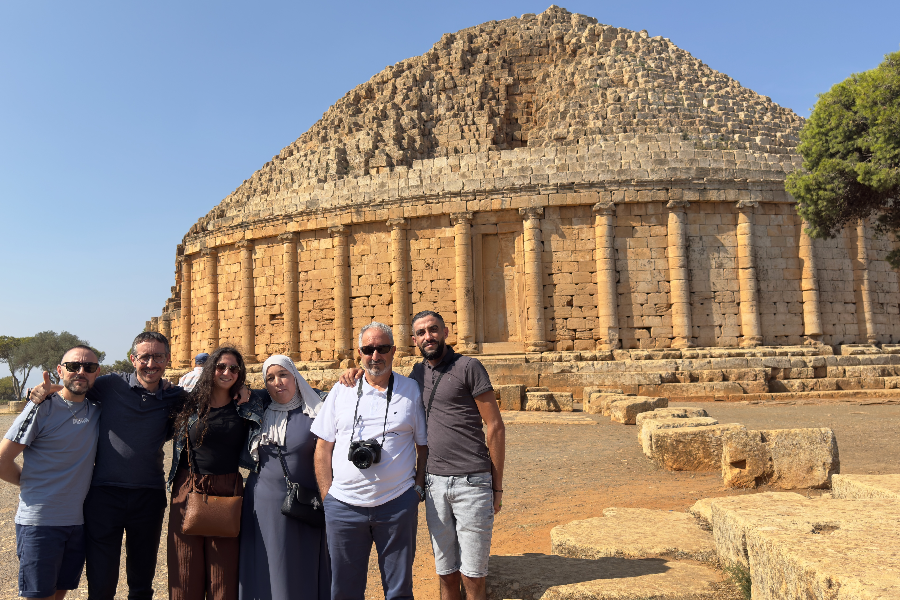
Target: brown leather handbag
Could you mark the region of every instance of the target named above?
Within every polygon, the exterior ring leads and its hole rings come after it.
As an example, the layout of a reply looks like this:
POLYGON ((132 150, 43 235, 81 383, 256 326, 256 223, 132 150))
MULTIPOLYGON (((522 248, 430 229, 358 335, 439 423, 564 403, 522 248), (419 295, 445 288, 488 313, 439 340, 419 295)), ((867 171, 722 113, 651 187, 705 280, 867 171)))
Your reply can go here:
POLYGON ((182 533, 186 535, 194 535, 210 537, 238 537, 240 530, 242 496, 238 495, 241 475, 237 474, 233 496, 229 497, 212 495, 197 490, 193 465, 190 452, 190 442, 188 433, 187 445, 191 484, 191 490, 188 495, 187 504, 182 524, 182 533))

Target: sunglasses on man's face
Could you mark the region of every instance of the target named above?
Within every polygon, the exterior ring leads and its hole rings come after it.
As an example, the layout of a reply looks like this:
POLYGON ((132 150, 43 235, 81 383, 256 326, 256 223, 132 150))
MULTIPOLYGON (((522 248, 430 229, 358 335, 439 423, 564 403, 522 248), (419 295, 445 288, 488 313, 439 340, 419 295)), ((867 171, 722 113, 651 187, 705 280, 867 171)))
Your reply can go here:
POLYGON ((223 374, 226 370, 233 374, 238 374, 241 368, 237 365, 228 365, 224 363, 218 363, 215 367, 216 371, 223 374))
POLYGON ((87 373, 93 373, 97 371, 99 367, 99 364, 95 362, 66 362, 62 363, 68 372, 75 373, 82 369, 87 373))
POLYGON ((370 356, 376 351, 381 355, 385 355, 391 351, 394 346, 392 345, 380 345, 376 346, 364 346, 360 347, 360 351, 366 356, 370 356))

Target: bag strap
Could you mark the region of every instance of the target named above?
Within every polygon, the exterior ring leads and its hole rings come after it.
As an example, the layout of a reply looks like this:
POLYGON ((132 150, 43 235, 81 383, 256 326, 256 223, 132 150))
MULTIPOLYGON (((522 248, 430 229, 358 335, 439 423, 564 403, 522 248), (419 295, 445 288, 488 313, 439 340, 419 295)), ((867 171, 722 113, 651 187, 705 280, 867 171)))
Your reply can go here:
POLYGON ((433 384, 433 385, 429 400, 426 413, 426 427, 427 425, 431 410, 434 399, 439 383, 445 372, 443 371, 438 371, 439 375, 437 379, 433 384))
POLYGON ((293 482, 291 482, 289 472, 287 467, 286 462, 282 453, 281 446, 277 446, 277 451, 282 468, 285 480, 288 484, 293 485, 293 482))

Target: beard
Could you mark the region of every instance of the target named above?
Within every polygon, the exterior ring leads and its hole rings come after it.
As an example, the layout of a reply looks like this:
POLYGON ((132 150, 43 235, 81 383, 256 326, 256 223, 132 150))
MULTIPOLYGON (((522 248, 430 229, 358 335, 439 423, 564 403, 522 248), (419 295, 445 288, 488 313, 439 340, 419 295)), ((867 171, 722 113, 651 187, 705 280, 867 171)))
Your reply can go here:
POLYGON ((80 396, 85 394, 91 388, 91 384, 85 379, 74 379, 72 380, 63 380, 63 387, 73 394, 80 396))
POLYGON ((372 377, 380 377, 386 372, 389 367, 386 361, 380 361, 376 363, 373 361, 363 364, 365 371, 372 377))
POLYGON ((441 357, 443 354, 446 346, 445 342, 442 340, 437 342, 437 343, 433 350, 429 351, 425 351, 425 342, 419 345, 418 346, 420 352, 425 359, 430 360, 434 360, 441 357))

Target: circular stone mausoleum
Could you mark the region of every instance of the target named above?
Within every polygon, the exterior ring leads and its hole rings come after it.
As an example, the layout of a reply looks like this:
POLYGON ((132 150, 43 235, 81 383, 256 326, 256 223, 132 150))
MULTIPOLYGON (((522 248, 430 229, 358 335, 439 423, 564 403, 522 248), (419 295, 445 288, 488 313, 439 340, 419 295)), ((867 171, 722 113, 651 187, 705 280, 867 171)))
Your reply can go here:
POLYGON ((454 348, 465 353, 504 354, 547 351, 605 352, 616 349, 717 348, 894 342, 900 338, 898 278, 884 259, 892 243, 873 235, 863 223, 833 241, 808 239, 784 185, 786 174, 802 163, 795 150, 802 118, 711 68, 664 38, 602 24, 552 5, 545 13, 487 23, 444 36, 425 54, 391 65, 338 100, 311 129, 276 155, 191 228, 177 249, 176 282, 161 314, 148 324, 172 339, 176 366, 187 366, 193 354, 230 342, 256 361, 278 351, 304 361, 350 359, 357 329, 374 319, 393 325, 399 350, 410 354, 410 316, 432 308, 445 316, 454 348))

